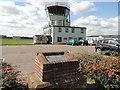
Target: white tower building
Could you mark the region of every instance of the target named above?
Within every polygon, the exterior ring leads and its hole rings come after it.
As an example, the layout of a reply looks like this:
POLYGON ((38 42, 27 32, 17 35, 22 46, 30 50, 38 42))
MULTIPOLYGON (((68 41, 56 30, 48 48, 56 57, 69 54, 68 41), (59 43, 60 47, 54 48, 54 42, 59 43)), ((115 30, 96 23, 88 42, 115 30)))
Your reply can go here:
POLYGON ((53 5, 54 4, 48 5, 47 4, 45 8, 48 20, 48 26, 43 28, 44 32, 44 35, 45 33, 48 37, 49 35, 49 42, 51 42, 53 44, 57 42, 65 42, 70 39, 74 39, 78 40, 82 39, 86 39, 86 28, 84 27, 78 27, 70 26, 70 11, 69 7, 65 5, 62 3, 56 3, 53 5))

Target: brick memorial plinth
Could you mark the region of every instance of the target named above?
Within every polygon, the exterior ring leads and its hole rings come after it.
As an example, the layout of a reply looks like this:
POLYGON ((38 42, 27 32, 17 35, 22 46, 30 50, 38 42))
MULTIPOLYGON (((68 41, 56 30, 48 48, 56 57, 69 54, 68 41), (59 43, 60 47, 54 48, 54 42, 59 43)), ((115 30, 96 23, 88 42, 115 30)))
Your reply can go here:
POLYGON ((73 59, 72 56, 70 56, 69 52, 65 51, 60 51, 62 52, 42 52, 36 53, 35 66, 35 72, 29 73, 27 77, 27 81, 29 89, 30 88, 34 88, 35 89, 48 87, 46 88, 82 88, 82 86, 86 85, 86 77, 85 77, 78 72, 78 70, 79 64, 77 59, 73 59))

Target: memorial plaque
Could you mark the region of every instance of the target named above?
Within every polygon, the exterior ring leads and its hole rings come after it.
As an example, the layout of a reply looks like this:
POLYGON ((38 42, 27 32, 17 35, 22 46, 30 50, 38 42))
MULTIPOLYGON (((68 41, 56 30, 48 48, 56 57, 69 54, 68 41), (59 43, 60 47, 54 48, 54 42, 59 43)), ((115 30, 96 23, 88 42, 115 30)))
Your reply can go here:
MULTIPOLYGON (((35 73, 33 73, 29 74, 29 77, 32 77, 33 75, 34 81, 31 82, 31 83, 36 81, 37 83, 38 84, 38 79, 40 83, 43 82, 44 82, 44 86, 42 83, 41 85, 36 85, 36 87, 42 87, 43 85, 43 87, 47 85, 55 88, 57 87, 58 88, 74 88, 79 87, 84 83, 85 85, 86 81, 86 78, 84 76, 80 75, 80 73, 78 71, 79 63, 77 59, 73 59, 73 57, 68 53, 70 52, 64 51, 61 51, 57 52, 42 52, 36 53, 35 66, 35 73), (37 79, 35 78, 36 76, 37 78, 37 79)), ((28 80, 29 82, 31 81, 29 80, 28 80)), ((30 84, 29 86, 31 86, 30 84)))

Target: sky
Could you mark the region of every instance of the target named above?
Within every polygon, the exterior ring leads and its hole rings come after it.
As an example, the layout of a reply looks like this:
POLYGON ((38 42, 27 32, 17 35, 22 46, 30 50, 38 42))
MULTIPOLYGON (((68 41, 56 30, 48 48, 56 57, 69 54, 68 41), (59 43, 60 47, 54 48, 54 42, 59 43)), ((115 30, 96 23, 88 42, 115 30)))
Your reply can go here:
POLYGON ((70 8, 71 26, 86 27, 87 29, 86 35, 88 36, 93 35, 114 35, 118 34, 118 0, 95 0, 88 0, 90 1, 82 0, 48 0, 50 1, 46 0, 0 0, 0 35, 15 36, 27 36, 31 37, 34 35, 44 34, 43 33, 43 27, 47 26, 48 23, 47 18, 45 11, 45 5, 49 3, 53 3, 56 1, 61 2, 67 2, 67 5, 68 3, 70 8))

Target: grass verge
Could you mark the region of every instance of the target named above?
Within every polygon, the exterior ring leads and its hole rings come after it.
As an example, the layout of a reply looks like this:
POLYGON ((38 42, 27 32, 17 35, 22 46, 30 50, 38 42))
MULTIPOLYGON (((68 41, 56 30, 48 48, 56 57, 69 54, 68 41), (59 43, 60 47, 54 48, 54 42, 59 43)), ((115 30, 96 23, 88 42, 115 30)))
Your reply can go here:
POLYGON ((27 45, 33 43, 33 39, 21 39, 17 40, 11 39, 0 39, 1 42, 0 45, 27 45))

